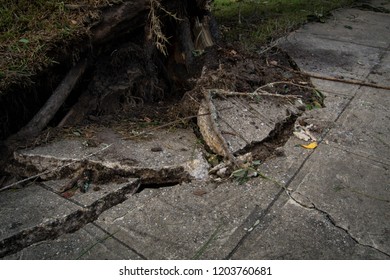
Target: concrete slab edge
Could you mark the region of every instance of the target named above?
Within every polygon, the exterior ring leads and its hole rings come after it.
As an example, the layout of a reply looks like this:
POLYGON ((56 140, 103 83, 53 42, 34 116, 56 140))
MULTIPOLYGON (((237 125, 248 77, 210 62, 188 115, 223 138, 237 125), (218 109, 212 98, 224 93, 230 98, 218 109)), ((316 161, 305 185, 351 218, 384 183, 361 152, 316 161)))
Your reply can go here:
POLYGON ((127 199, 126 195, 133 192, 139 185, 141 181, 132 179, 130 182, 124 183, 124 186, 116 191, 108 194, 87 207, 83 208, 81 207, 77 210, 67 216, 45 222, 28 229, 23 230, 7 238, 0 241, 0 258, 17 252, 26 247, 38 242, 49 239, 53 239, 65 233, 71 233, 81 228, 85 225, 96 220, 102 212, 126 200, 127 199))

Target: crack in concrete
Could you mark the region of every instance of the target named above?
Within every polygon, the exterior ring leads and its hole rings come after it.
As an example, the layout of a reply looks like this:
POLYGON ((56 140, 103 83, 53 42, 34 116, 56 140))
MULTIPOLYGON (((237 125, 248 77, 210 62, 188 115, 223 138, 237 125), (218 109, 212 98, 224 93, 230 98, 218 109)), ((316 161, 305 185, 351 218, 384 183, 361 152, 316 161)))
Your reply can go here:
POLYGON ((135 249, 130 246, 115 236, 115 233, 111 233, 106 230, 99 225, 94 222, 92 222, 92 224, 101 230, 108 235, 110 235, 110 237, 121 244, 125 247, 129 249, 129 250, 133 252, 141 258, 141 259, 146 260, 147 260, 147 257, 143 255, 143 254, 139 252, 135 249))
POLYGON ((337 145, 331 145, 331 147, 347 153, 349 153, 353 155, 357 156, 363 159, 371 161, 377 163, 382 164, 380 165, 390 166, 390 164, 380 160, 373 157, 373 155, 368 154, 364 155, 360 150, 360 153, 355 152, 351 151, 346 147, 345 148, 337 145), (369 157, 370 156, 372 157, 369 157))
POLYGON ((252 211, 244 222, 239 228, 244 228, 243 224, 249 224, 249 227, 253 227, 251 231, 246 231, 245 233, 240 239, 237 243, 235 247, 228 253, 224 259, 226 260, 231 259, 240 247, 254 230, 256 228, 260 226, 265 217, 269 213, 271 209, 278 200, 284 191, 284 189, 280 189, 278 193, 277 193, 275 197, 267 207, 265 210, 261 211, 260 215, 258 215, 259 209, 260 208, 256 205, 255 209, 252 211))
POLYGON ((128 185, 97 200, 89 206, 81 208, 67 216, 50 221, 51 222, 42 223, 31 228, 23 230, 16 234, 0 241, 0 258, 10 255, 38 242, 50 239, 54 239, 66 233, 71 233, 77 231, 85 225, 96 220, 100 215, 102 213, 108 209, 126 200, 127 199, 126 195, 131 192, 139 184, 138 180, 126 184, 128 185))
POLYGON ((316 206, 307 196, 305 196, 301 195, 306 198, 310 202, 311 206, 308 206, 303 203, 292 196, 288 195, 296 204, 305 209, 310 210, 314 210, 318 212, 324 216, 333 226, 342 231, 358 245, 372 249, 390 258, 390 254, 383 251, 371 245, 362 243, 356 238, 346 229, 339 225, 337 223, 328 212, 325 211, 316 206))

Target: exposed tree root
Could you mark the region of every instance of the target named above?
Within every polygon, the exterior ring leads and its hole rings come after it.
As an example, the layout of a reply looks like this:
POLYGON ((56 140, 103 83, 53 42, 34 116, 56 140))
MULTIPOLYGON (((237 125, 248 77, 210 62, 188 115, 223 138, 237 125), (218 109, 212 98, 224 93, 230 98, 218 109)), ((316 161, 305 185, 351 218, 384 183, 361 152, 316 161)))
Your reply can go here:
POLYGON ((29 123, 16 134, 16 138, 31 137, 35 136, 41 132, 47 125, 52 119, 59 109, 63 104, 66 99, 70 94, 77 83, 82 76, 87 66, 87 60, 82 60, 72 68, 45 104, 29 123))

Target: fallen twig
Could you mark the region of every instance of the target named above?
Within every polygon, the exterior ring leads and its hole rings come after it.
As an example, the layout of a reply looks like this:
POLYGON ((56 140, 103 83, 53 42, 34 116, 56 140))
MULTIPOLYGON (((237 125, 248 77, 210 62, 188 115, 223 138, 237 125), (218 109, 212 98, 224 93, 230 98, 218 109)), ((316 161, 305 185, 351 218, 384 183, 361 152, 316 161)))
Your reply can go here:
POLYGON ((357 85, 368 87, 376 88, 379 89, 390 90, 390 86, 376 85, 378 84, 369 83, 357 80, 344 79, 333 77, 320 75, 318 74, 310 73, 302 71, 298 71, 291 68, 279 65, 275 65, 271 64, 269 65, 280 68, 287 71, 303 75, 309 77, 317 79, 325 80, 343 83, 357 85))
POLYGON ((257 89, 253 92, 236 92, 219 89, 216 89, 210 90, 214 93, 224 96, 228 97, 231 96, 241 96, 250 97, 261 96, 274 97, 286 99, 295 99, 300 98, 300 96, 294 95, 285 95, 270 93, 266 91, 262 90, 262 88, 269 86, 273 86, 271 85, 275 83, 269 83, 257 89))

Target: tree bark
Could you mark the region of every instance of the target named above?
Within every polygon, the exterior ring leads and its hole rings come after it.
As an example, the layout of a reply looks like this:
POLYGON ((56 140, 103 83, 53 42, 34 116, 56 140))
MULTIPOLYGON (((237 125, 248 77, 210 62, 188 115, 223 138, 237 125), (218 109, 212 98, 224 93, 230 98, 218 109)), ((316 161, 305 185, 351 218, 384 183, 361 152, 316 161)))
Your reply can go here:
POLYGON ((143 28, 147 21, 147 17, 149 12, 150 0, 134 0, 130 1, 126 1, 122 4, 113 6, 104 11, 103 12, 103 17, 99 24, 95 26, 91 29, 92 37, 92 44, 102 44, 112 40, 121 35, 131 34, 133 32, 138 29, 143 28))

